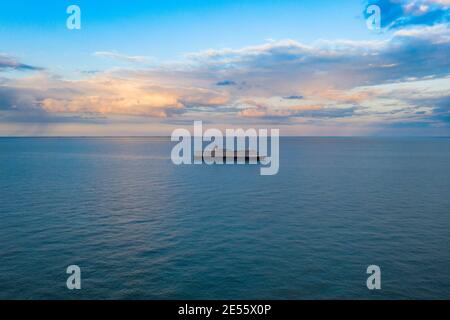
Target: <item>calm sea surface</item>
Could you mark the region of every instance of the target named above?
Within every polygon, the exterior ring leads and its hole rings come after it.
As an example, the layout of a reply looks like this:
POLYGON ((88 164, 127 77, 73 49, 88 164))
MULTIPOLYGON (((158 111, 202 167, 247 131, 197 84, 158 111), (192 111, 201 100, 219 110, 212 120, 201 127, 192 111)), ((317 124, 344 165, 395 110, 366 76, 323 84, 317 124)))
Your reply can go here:
POLYGON ((174 166, 170 160, 171 142, 165 138, 108 138, 104 139, 62 138, 2 138, 0 142, 0 298, 7 299, 107 299, 111 298, 126 299, 250 299, 401 298, 450 299, 450 139, 444 138, 282 138, 280 149, 280 173, 275 176, 260 176, 258 166, 174 166), (69 291, 66 287, 66 267, 73 264, 80 265, 82 272, 82 291, 69 291), (366 268, 372 264, 380 265, 382 273, 382 291, 369 291, 366 286, 366 268))

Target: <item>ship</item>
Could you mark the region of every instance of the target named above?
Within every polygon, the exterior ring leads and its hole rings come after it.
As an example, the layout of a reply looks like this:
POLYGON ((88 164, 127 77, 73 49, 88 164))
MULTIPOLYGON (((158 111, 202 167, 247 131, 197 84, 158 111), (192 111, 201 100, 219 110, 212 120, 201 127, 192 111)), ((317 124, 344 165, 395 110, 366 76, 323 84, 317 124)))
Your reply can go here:
POLYGON ((232 151, 224 149, 218 149, 217 147, 212 150, 210 155, 206 154, 206 152, 199 152, 194 154, 194 159, 199 160, 206 161, 204 160, 212 161, 221 157, 224 163, 229 159, 236 163, 239 160, 246 163, 258 163, 265 160, 265 157, 258 154, 256 151, 250 150, 232 151))

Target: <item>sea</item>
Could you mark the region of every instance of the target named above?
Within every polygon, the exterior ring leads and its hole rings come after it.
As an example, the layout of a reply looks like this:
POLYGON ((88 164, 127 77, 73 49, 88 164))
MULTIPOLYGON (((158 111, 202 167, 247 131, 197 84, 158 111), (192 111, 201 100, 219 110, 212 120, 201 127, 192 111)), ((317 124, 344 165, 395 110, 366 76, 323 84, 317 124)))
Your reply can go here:
POLYGON ((117 138, 0 138, 0 299, 356 299, 450 299, 450 138, 282 137, 280 143, 280 167, 277 176, 261 176, 260 165, 173 165, 170 156, 174 143, 165 137, 117 138), (72 265, 80 266, 81 274, 81 290, 69 290, 67 268, 72 265), (381 290, 369 290, 367 267, 379 265, 381 290))

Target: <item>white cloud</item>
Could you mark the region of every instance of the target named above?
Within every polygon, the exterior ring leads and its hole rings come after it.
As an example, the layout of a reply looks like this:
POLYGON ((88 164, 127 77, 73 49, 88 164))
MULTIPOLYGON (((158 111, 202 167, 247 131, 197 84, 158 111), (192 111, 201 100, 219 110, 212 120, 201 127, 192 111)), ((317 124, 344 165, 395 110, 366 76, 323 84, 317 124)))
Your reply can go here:
POLYGON ((105 58, 122 61, 136 63, 147 63, 152 61, 153 60, 149 57, 145 56, 131 56, 122 54, 112 51, 98 51, 93 53, 94 56, 98 57, 105 58))
MULTIPOLYGON (((429 84, 447 78, 450 73, 450 64, 448 57, 450 46, 448 24, 404 30, 394 33, 390 39, 380 41, 320 40, 308 45, 292 40, 271 41, 265 44, 237 49, 210 50, 187 55, 186 60, 143 68, 116 69, 77 80, 69 81, 52 77, 47 74, 24 78, 3 80, 0 86, 0 108, 9 112, 36 110, 52 115, 90 115, 165 118, 177 120, 198 119, 213 121, 236 121, 262 119, 274 121, 298 123, 299 119, 305 119, 313 123, 338 122, 354 124, 356 120, 379 122, 410 120, 412 114, 415 120, 429 115, 416 113, 418 104, 410 101, 421 90, 427 93, 426 98, 442 98, 444 93, 430 90, 429 84), (302 99, 288 100, 282 97, 302 95, 302 99), (216 86, 225 81, 234 83, 229 86, 216 86), (388 93, 389 88, 396 91, 388 93)), ((143 62, 145 57, 131 57, 109 52, 97 52, 96 56, 106 57, 133 62, 143 62)), ((427 106, 419 111, 433 112, 433 106, 427 106)), ((448 80, 438 83, 448 90, 448 80)))

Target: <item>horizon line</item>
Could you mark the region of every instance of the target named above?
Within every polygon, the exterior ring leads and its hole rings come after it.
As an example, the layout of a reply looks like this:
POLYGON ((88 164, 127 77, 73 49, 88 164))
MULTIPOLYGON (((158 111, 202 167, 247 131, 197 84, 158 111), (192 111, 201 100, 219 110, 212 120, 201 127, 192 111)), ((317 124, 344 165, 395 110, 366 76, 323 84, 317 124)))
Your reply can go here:
MULTIPOLYGON (((336 136, 302 135, 286 135, 278 137, 282 138, 450 138, 450 134, 449 136, 415 135, 356 135, 336 136)), ((62 136, 1 136, 0 134, 0 139, 17 138, 27 139, 34 138, 67 138, 76 139, 87 138, 85 139, 94 138, 171 138, 171 135, 150 135, 146 136, 132 135, 110 135, 112 136, 104 135, 100 136, 90 135, 82 136, 84 135, 62 136)))

